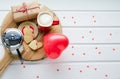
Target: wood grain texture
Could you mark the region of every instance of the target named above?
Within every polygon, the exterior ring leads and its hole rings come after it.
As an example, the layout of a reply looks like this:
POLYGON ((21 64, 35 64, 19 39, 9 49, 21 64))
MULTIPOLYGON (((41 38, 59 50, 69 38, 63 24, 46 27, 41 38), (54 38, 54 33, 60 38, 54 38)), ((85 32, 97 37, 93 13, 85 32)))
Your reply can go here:
MULTIPOLYGON (((25 62, 24 65, 20 65, 19 61, 16 61, 11 64, 5 72, 1 78, 2 79, 9 79, 7 78, 16 79, 27 79, 25 78, 32 79, 76 79, 74 78, 83 79, 120 79, 120 74, 119 76, 120 70, 120 38, 120 9, 119 4, 120 6, 120 1, 118 0, 51 0, 38 0, 40 4, 46 5, 48 7, 53 10, 58 17, 60 19, 63 31, 63 34, 67 35, 70 41, 70 45, 68 47, 57 60, 52 60, 47 58, 43 60, 34 62, 25 62), (15 75, 13 74, 18 73, 15 75)), ((0 14, 1 18, 4 18, 6 14, 10 11, 10 6, 13 5, 21 3, 27 1, 25 0, 18 0, 14 1, 2 0, 0 4, 2 4, 0 6, 4 6, 5 7, 0 7, 0 14)), ((3 20, 4 19, 0 19, 0 26, 3 20)))
POLYGON ((76 77, 80 79, 91 79, 95 78, 102 79, 119 79, 120 77, 119 75, 120 71, 119 66, 120 68, 120 63, 98 63, 100 62, 96 63, 81 63, 77 62, 79 63, 55 63, 47 64, 43 63, 42 65, 42 63, 32 64, 27 64, 23 66, 18 64, 11 65, 6 71, 5 75, 4 73, 2 79, 7 79, 8 74, 12 74, 8 77, 11 79, 15 78, 20 79, 40 79, 38 78, 45 79, 62 79, 60 78, 65 79, 74 79, 76 77), (12 75, 14 74, 16 73, 16 75, 12 75), (16 72, 17 70, 17 74, 16 72), (10 72, 12 73, 9 73, 10 72))
MULTIPOLYGON (((113 0, 115 1, 111 0, 89 0, 91 1, 86 0, 82 1, 84 0, 74 0, 76 1, 72 0, 64 0, 66 1, 60 0, 51 0, 53 1, 45 0, 38 0, 39 3, 47 6, 51 9, 54 10, 84 10, 82 11, 87 10, 94 10, 92 11, 96 10, 99 11, 97 10, 102 10, 106 11, 107 9, 107 11, 112 10, 120 10, 119 4, 120 2, 119 0, 113 0)), ((1 6, 0 9, 1 10, 10 10, 11 7, 9 6, 14 5, 24 2, 27 2, 28 1, 28 2, 32 0, 27 0, 27 1, 25 0, 10 1, 6 0, 2 0, 1 2, 0 0, 2 8, 1 6)))
POLYGON ((79 44, 84 43, 94 43, 92 44, 97 43, 102 43, 100 44, 105 43, 110 43, 108 44, 113 43, 118 43, 116 44, 120 43, 120 38, 117 37, 120 37, 120 29, 118 28, 65 28, 64 30, 63 28, 63 33, 69 37, 70 43, 81 43, 79 44))
MULTIPOLYGON (((67 28, 71 27, 72 29, 72 27, 89 28, 87 27, 92 28, 108 28, 106 27, 110 28, 108 27, 115 28, 119 28, 120 26, 120 19, 119 21, 120 16, 120 12, 114 11, 107 12, 103 11, 97 11, 99 12, 95 11, 94 12, 90 11, 86 12, 87 11, 66 11, 68 10, 62 11, 55 11, 53 10, 60 20, 63 28, 65 27, 65 28, 69 27, 67 28)), ((4 19, 5 15, 10 11, 8 10, 6 11, 0 11, 0 15, 2 19, 3 17, 4 19)), ((0 20, 0 25, 1 25, 3 21, 1 18, 0 20)))

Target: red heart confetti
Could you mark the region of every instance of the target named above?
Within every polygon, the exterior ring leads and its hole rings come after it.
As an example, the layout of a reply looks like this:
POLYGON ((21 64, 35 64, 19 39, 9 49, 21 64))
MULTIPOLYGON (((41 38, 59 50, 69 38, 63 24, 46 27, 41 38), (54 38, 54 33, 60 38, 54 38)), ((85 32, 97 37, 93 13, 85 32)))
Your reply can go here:
POLYGON ((95 72, 97 69, 98 68, 94 68, 95 72))
POLYGON ((92 38, 93 41, 96 39, 92 38))
POLYGON ((101 53, 102 52, 98 52, 99 56, 101 53))
POLYGON ((80 70, 80 74, 81 73, 84 71, 80 70))
POLYGON ((105 74, 105 77, 108 77, 108 74, 105 74))
POLYGON ((22 68, 26 68, 26 65, 25 67, 24 62, 21 62, 21 64, 22 68))
POLYGON ((71 18, 74 19, 73 15, 71 18))
POLYGON ((68 69, 69 70, 71 70, 70 66, 68 69))
POLYGON ((57 72, 61 70, 57 69, 56 69, 57 72))
POLYGON ((92 16, 93 22, 96 23, 96 21, 95 16, 92 16))
POLYGON ((73 56, 76 54, 72 53, 72 57, 73 56))
POLYGON ((83 55, 86 55, 86 53, 83 53, 83 55))
POLYGON ((96 51, 98 48, 99 47, 95 47, 96 51))
POLYGON ((90 66, 88 65, 85 67, 90 68, 90 66))
POLYGON ((89 33, 91 34, 92 32, 90 29, 89 33))
POLYGON ((23 68, 26 68, 25 64, 24 66, 23 64, 23 68))
POLYGON ((76 21, 74 21, 74 24, 76 24, 76 21))
POLYGON ((109 33, 109 36, 112 36, 112 33, 109 33))
POLYGON ((82 40, 83 39, 86 37, 82 36, 82 40))
POLYGON ((117 49, 113 48, 112 50, 115 51, 117 49))
POLYGON ((71 47, 74 48, 74 46, 71 47))
POLYGON ((63 20, 64 19, 67 17, 63 16, 63 20))
POLYGON ((95 18, 95 16, 92 16, 92 18, 95 18))
POLYGON ((96 23, 96 20, 94 20, 94 23, 96 23))
POLYGON ((35 77, 38 79, 41 77, 37 76, 35 77))

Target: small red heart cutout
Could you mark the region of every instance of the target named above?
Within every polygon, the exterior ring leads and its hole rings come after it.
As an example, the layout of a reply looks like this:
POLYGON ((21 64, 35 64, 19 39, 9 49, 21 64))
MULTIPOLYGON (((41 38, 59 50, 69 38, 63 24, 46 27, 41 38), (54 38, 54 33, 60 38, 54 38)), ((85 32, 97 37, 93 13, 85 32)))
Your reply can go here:
POLYGON ((68 38, 64 35, 63 34, 59 34, 49 33, 50 34, 46 34, 44 37, 44 50, 47 56, 52 59, 58 58, 61 54, 64 49, 68 46, 69 42, 68 38))

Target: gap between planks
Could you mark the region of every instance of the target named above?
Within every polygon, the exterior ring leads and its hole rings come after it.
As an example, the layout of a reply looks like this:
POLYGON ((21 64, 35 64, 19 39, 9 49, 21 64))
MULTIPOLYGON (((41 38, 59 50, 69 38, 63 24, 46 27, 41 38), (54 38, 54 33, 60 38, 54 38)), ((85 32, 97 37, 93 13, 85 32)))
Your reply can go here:
MULTIPOLYGON (((84 61, 60 61, 62 62, 58 61, 53 61, 49 60, 45 61, 47 60, 42 60, 40 61, 35 61, 37 62, 33 61, 35 62, 29 61, 25 61, 24 64, 27 65, 31 65, 44 64, 42 65, 47 64, 69 64, 82 63, 91 63, 104 64, 120 64, 120 60, 97 60, 99 61, 95 60, 97 61, 93 60, 90 60, 86 61, 88 60, 84 61)), ((15 61, 17 62, 14 62, 10 65, 21 65, 19 61, 15 61)))
MULTIPOLYGON (((56 12, 58 11, 62 11, 61 12, 63 11, 72 12, 120 12, 120 10, 52 10, 56 12)), ((11 11, 9 10, 0 10, 1 11, 11 11)))
MULTIPOLYGON (((111 45, 109 46, 116 45, 120 45, 120 43, 69 43, 69 45, 77 45, 81 46, 86 45, 98 45, 96 46, 101 45, 111 45)), ((1 46, 5 46, 1 43, 0 42, 0 46, 3 45, 1 46)))
MULTIPOLYGON (((113 28, 120 28, 120 26, 62 26, 62 28, 64 29, 64 28, 99 28, 99 29, 102 29, 103 28, 113 29, 113 28)), ((2 27, 1 25, 0 27, 2 27)), ((1 29, 1 28, 0 29, 1 29)))

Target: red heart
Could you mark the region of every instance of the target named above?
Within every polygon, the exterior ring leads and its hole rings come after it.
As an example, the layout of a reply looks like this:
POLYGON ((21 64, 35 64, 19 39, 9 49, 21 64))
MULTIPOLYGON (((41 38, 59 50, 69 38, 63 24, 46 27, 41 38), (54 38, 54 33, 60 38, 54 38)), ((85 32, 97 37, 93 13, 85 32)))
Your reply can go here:
POLYGON ((62 34, 57 34, 49 33, 51 34, 46 34, 44 37, 44 50, 47 56, 52 59, 58 58, 61 54, 64 49, 68 46, 69 42, 68 38, 64 35, 62 34))

